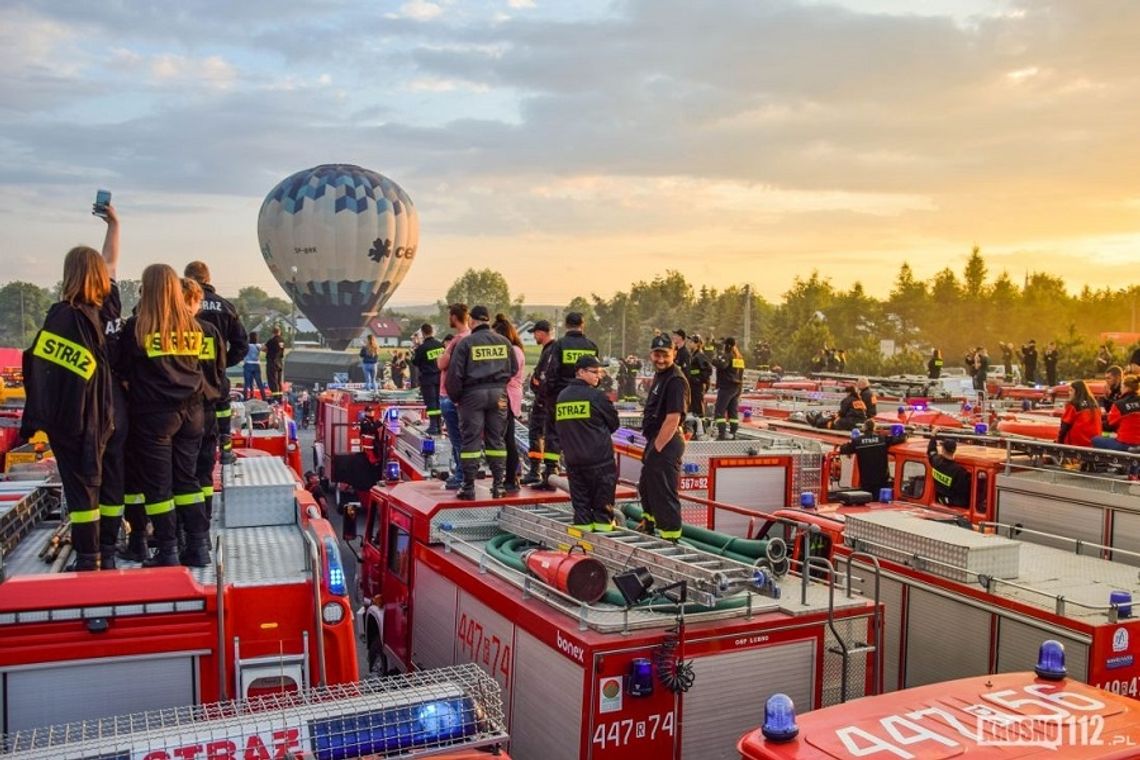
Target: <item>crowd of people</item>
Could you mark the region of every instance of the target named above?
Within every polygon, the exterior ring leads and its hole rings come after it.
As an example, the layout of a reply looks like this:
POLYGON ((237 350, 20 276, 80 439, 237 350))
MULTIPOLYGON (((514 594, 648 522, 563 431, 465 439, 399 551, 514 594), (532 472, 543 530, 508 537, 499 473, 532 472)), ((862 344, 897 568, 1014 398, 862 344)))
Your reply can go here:
POLYGON ((28 439, 39 430, 49 436, 70 518, 75 570, 113 569, 120 557, 150 566, 209 565, 208 527, 212 509, 214 463, 220 446, 223 462, 231 458, 229 386, 224 370, 248 357, 249 340, 233 306, 214 291, 208 267, 200 260, 187 264, 181 277, 167 264, 150 264, 142 273, 139 302, 133 314, 124 316, 117 281, 120 223, 113 205, 98 209, 107 226, 102 252, 81 245, 65 255, 59 303, 53 305, 23 358, 26 399, 20 434, 28 439), (125 548, 116 545, 125 518, 129 532, 125 548), (153 553, 147 540, 148 522, 154 539, 153 553))

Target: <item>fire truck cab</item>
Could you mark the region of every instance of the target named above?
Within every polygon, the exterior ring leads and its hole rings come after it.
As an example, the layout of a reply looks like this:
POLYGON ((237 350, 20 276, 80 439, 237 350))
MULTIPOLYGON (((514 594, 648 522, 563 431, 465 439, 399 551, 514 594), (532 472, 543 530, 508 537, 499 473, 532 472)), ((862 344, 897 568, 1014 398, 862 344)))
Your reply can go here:
POLYGON ((918 687, 886 695, 868 697, 845 704, 800 715, 784 694, 773 695, 765 705, 763 726, 744 735, 737 744, 741 760, 803 760, 819 758, 842 760, 870 757, 895 758, 941 758, 964 757, 991 760, 1010 758, 1057 758, 1091 760, 1128 760, 1140 754, 1140 706, 1134 701, 1061 676, 1042 677, 1037 671, 968 678, 918 687))

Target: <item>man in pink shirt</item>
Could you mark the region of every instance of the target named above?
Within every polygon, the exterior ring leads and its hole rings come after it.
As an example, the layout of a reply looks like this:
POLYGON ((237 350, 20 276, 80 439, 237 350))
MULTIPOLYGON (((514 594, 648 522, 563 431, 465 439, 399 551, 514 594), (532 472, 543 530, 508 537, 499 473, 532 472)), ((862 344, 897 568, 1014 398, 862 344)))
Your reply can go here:
POLYGON ((440 409, 450 443, 453 463, 452 472, 444 486, 449 490, 457 490, 464 484, 460 463, 460 455, 462 444, 459 428, 459 417, 457 405, 448 397, 444 383, 454 348, 462 338, 470 334, 467 304, 456 303, 449 306, 449 326, 452 331, 452 340, 445 340, 445 350, 436 362, 440 372, 440 409))

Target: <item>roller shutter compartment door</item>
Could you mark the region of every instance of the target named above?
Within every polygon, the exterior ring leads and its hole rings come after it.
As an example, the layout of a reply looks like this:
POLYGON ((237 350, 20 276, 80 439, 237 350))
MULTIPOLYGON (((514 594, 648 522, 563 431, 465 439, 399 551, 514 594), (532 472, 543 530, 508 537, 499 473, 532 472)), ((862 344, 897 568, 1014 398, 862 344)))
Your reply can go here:
POLYGON ((979 609, 916 587, 911 587, 909 597, 907 628, 906 688, 988 673, 989 664, 991 613, 979 609))
POLYGON ((515 758, 542 760, 577 760, 579 753, 584 681, 584 669, 557 651, 521 629, 516 629, 511 720, 509 753, 515 758))
POLYGON ((737 739, 756 726, 766 700, 774 693, 783 692, 792 698, 798 710, 805 712, 813 707, 816 666, 815 659, 816 642, 812 640, 755 649, 693 658, 694 686, 683 695, 682 724, 682 757, 686 760, 737 760, 740 756, 736 749, 737 739))
POLYGON ((455 659, 457 586, 421 562, 417 562, 415 568, 415 583, 412 589, 414 615, 413 620, 411 659, 417 668, 434 668, 454 665, 455 659))
MULTIPOLYGON (((1114 511, 1113 520, 1113 527, 1112 546, 1126 551, 1140 553, 1140 514, 1119 509, 1114 511)), ((1121 553, 1115 553, 1112 558, 1114 561, 1130 565, 1140 565, 1140 558, 1121 553)))
POLYGON ((1042 642, 1048 639, 1057 640, 1064 644, 1066 665, 1070 677, 1083 681, 1088 678, 1088 661, 1089 647, 1088 643, 1064 635, 1056 629, 1040 627, 1007 617, 999 617, 998 655, 996 672, 1001 673, 1032 670, 1037 661, 1038 651, 1042 642))
MULTIPOLYGON (((883 618, 884 622, 879 650, 873 657, 880 658, 883 665, 883 686, 884 692, 896 691, 899 687, 903 602, 903 582, 880 575, 879 601, 883 606, 883 618)), ((874 594, 874 572, 857 561, 853 566, 852 577, 860 582, 853 584, 854 588, 868 600, 873 602, 874 594)), ((839 576, 845 584, 846 560, 842 558, 836 562, 839 576)))
MULTIPOLYGON (((998 495, 997 521, 1004 524, 1017 525, 1054 536, 1063 536, 1069 539, 1080 539, 1086 542, 1097 544, 1103 543, 1104 510, 1096 508, 1003 489, 998 495)), ((1072 540, 1054 540, 1047 536, 1026 532, 1014 537, 1021 540, 1071 551, 1074 547, 1072 540)))
POLYGON ((118 715, 191 705, 196 701, 196 657, 187 655, 169 657, 111 659, 9 671, 4 674, 6 733, 47 725, 97 719, 118 715))

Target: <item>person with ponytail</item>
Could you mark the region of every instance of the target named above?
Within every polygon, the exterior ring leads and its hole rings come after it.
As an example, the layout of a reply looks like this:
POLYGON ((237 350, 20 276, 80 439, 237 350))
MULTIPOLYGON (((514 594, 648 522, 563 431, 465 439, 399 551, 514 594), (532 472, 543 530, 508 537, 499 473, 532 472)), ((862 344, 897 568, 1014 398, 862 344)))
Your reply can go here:
POLYGON ((181 516, 187 535, 186 565, 196 566, 208 565, 208 530, 202 490, 196 475, 196 463, 203 434, 203 375, 200 360, 205 335, 184 299, 181 280, 169 265, 153 263, 143 271, 137 313, 124 324, 118 361, 120 374, 127 382, 130 408, 130 429, 128 448, 144 499, 145 513, 153 525, 157 552, 143 562, 144 566, 173 566, 179 564, 176 529, 181 516))

